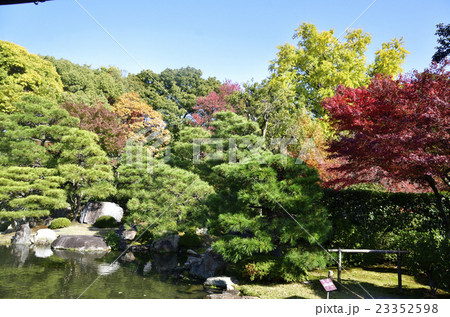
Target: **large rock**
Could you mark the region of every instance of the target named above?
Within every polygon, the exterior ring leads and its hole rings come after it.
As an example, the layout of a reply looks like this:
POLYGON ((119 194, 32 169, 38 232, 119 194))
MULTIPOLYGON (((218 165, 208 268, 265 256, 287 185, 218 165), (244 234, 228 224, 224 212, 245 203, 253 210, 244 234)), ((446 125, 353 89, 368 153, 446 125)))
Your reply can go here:
POLYGON ((225 263, 222 257, 214 252, 209 248, 205 253, 201 255, 200 261, 192 259, 190 264, 189 273, 192 276, 206 279, 210 277, 216 276, 223 271, 225 267, 225 263))
POLYGON ((26 245, 30 245, 31 243, 31 232, 29 224, 23 224, 11 240, 11 244, 17 244, 26 245))
POLYGON ((137 234, 137 231, 133 229, 129 229, 131 230, 126 230, 122 231, 121 236, 122 239, 125 240, 134 240, 137 234))
POLYGON ((205 286, 212 286, 226 289, 227 291, 234 290, 233 283, 230 277, 220 276, 216 277, 209 277, 204 283, 205 286))
POLYGON ((34 237, 33 236, 32 242, 37 245, 48 245, 52 243, 53 241, 57 239, 57 235, 53 230, 49 229, 40 229, 40 231, 39 229, 34 237))
POLYGON ((121 222, 123 215, 123 209, 118 205, 114 203, 110 202, 88 202, 85 206, 81 212, 80 217, 80 223, 93 224, 97 221, 96 220, 102 216, 109 216, 114 217, 117 222, 121 222))
POLYGON ((173 234, 159 240, 155 240, 151 245, 151 247, 152 251, 159 252, 177 252, 178 250, 179 242, 180 238, 178 234, 173 234))
POLYGON ((57 238, 51 245, 52 249, 61 250, 91 251, 109 251, 110 247, 107 244, 102 237, 93 236, 77 235, 70 236, 66 235, 62 235, 57 238))

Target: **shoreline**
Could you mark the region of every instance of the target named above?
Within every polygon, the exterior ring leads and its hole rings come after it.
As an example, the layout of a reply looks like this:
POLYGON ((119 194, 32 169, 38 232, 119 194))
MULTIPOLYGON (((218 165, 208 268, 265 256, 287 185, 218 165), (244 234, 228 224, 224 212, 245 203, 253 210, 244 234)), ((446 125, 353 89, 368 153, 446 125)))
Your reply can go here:
MULTIPOLYGON (((112 230, 115 230, 115 228, 97 228, 89 224, 74 223, 70 226, 65 228, 55 229, 51 229, 58 235, 56 236, 63 235, 76 235, 97 236, 106 236, 107 233, 112 230)), ((15 232, 4 234, 0 234, 0 245, 11 245, 11 240, 15 233, 15 232)), ((42 226, 39 226, 31 228, 31 235, 34 235, 40 229, 46 229, 42 226)))

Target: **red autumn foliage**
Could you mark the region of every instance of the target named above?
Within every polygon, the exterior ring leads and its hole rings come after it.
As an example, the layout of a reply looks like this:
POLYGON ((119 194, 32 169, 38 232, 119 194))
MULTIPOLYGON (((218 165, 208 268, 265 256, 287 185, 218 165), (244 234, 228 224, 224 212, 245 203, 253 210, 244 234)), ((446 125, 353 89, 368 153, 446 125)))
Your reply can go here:
POLYGON ((114 112, 108 110, 101 105, 103 104, 98 104, 94 106, 88 106, 84 104, 76 104, 70 101, 67 101, 61 106, 73 116, 80 119, 80 128, 86 130, 96 133, 99 138, 99 144, 104 151, 110 156, 116 156, 121 153, 126 143, 127 138, 127 133, 126 126, 120 122, 120 120, 114 112))
POLYGON ((219 89, 219 94, 213 91, 204 97, 199 97, 197 100, 197 105, 192 108, 196 111, 191 114, 192 120, 192 125, 196 126, 200 126, 207 130, 212 130, 212 127, 210 125, 213 119, 214 113, 222 111, 230 111, 235 112, 234 108, 230 105, 227 99, 234 91, 240 91, 241 89, 240 85, 236 83, 232 83, 230 80, 226 80, 223 85, 219 89))
POLYGON ((435 64, 421 73, 416 71, 409 75, 396 79, 380 76, 373 78, 369 86, 355 89, 339 86, 335 96, 324 100, 323 105, 330 115, 333 126, 341 135, 338 139, 330 143, 329 151, 332 157, 340 160, 341 164, 330 169, 336 177, 327 184, 344 186, 364 182, 373 182, 376 178, 390 181, 398 185, 402 183, 429 185, 436 193, 436 183, 442 190, 450 186, 450 72, 446 70, 450 63, 449 58, 439 64, 435 64))

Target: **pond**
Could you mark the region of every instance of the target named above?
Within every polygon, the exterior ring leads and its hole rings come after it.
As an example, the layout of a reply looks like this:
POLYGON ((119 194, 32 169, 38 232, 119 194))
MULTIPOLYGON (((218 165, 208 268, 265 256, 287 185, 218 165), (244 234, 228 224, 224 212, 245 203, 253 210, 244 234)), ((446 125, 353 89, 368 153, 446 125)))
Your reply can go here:
POLYGON ((135 257, 130 257, 125 261, 118 261, 111 266, 109 265, 121 254, 116 252, 105 253, 83 253, 71 251, 59 251, 48 248, 31 248, 19 245, 13 246, 0 246, 0 298, 31 298, 72 299, 77 298, 83 293, 82 298, 115 298, 176 299, 205 298, 206 294, 201 284, 183 282, 167 273, 180 265, 176 254, 171 254, 135 257))

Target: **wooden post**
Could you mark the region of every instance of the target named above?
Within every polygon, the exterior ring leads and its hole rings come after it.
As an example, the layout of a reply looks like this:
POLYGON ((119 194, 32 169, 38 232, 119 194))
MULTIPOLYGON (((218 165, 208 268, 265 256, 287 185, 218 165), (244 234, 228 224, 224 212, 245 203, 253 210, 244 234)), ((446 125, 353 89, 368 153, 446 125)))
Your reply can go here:
POLYGON ((340 292, 341 289, 341 277, 342 261, 342 254, 341 249, 339 246, 338 253, 338 287, 337 287, 340 292))
POLYGON ((400 249, 398 249, 397 257, 398 275, 398 289, 399 293, 402 293, 402 280, 401 263, 401 256, 400 249))

